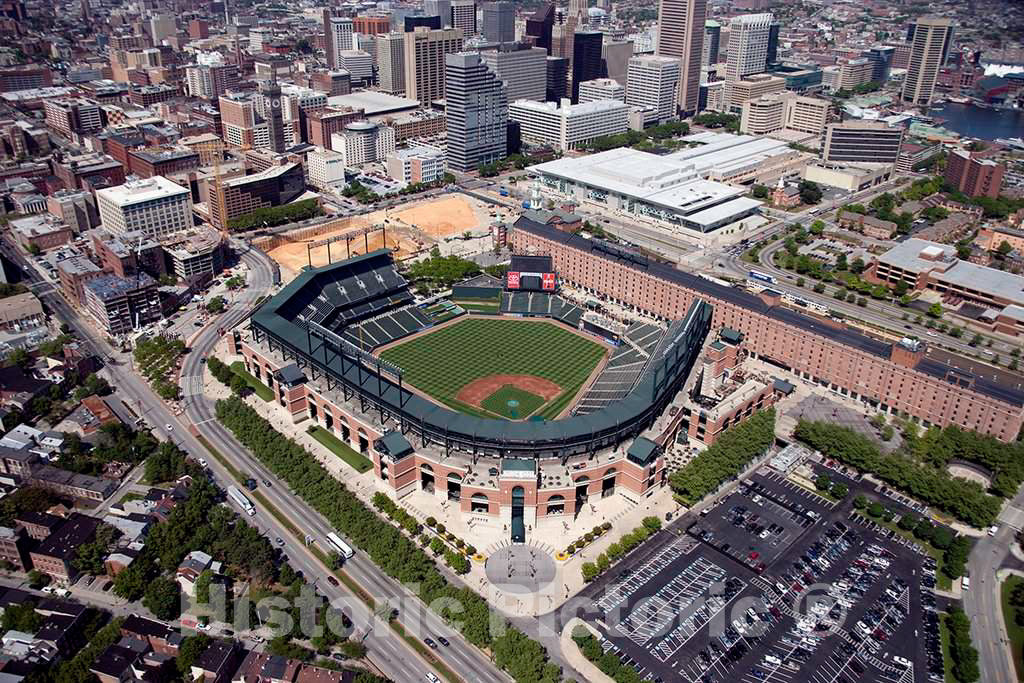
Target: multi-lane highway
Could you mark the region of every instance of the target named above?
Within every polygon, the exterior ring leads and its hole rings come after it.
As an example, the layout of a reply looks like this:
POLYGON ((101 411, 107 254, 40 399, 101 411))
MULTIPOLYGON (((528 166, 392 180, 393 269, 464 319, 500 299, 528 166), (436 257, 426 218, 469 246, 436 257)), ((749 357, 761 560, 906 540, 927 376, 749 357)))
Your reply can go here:
MULTIPOLYGON (((68 323, 91 352, 108 360, 106 371, 120 398, 156 431, 196 457, 208 459, 212 475, 224 486, 234 482, 228 470, 209 453, 187 427, 194 426, 235 468, 274 482, 274 477, 213 418, 212 403, 185 378, 184 414, 175 414, 131 368, 130 358, 109 346, 64 300, 49 282, 43 281, 17 250, 3 245, 4 253, 25 272, 28 285, 60 319, 68 323)), ((257 506, 256 516, 247 519, 272 539, 284 539, 283 549, 293 567, 303 573, 330 600, 343 601, 358 631, 367 634, 368 660, 385 675, 396 681, 422 681, 434 669, 380 619, 371 619, 359 601, 342 586, 334 586, 322 579, 328 573, 301 538, 295 538, 270 512, 257 506)), ((442 636, 451 643, 437 655, 466 681, 493 683, 509 681, 479 650, 465 642, 463 638, 413 596, 412 592, 386 577, 366 556, 358 552, 346 565, 346 572, 380 603, 388 602, 399 610, 398 620, 415 637, 442 636)), ((261 253, 244 251, 241 258, 250 270, 249 283, 230 308, 195 337, 183 369, 183 378, 201 376, 201 359, 212 350, 219 337, 217 329, 229 329, 247 317, 253 305, 271 286, 271 264, 261 253)), ((261 493, 298 528, 322 543, 331 527, 282 484, 262 488, 261 493)))

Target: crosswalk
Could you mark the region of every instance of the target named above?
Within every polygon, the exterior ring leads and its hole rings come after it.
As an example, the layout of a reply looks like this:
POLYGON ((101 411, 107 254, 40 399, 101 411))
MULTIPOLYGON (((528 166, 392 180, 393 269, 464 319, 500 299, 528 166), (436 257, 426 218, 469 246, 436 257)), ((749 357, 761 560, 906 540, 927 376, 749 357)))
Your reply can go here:
POLYGON ((186 397, 190 396, 201 395, 203 392, 203 379, 201 375, 182 376, 179 381, 182 391, 182 395, 186 397))

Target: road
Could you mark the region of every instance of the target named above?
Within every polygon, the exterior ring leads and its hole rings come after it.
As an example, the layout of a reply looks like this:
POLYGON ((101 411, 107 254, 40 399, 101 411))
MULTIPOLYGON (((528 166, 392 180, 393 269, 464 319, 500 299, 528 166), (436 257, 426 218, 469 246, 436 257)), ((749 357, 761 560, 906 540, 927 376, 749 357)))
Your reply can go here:
MULTIPOLYGON (((115 360, 104 369, 121 399, 159 433, 193 456, 207 458, 213 475, 223 487, 234 482, 229 473, 216 459, 207 457, 207 450, 187 428, 191 424, 238 469, 272 481, 277 480, 212 417, 212 405, 203 395, 184 396, 185 415, 175 414, 132 369, 128 358, 111 347, 71 308, 49 282, 43 281, 17 250, 3 245, 4 253, 22 269, 33 292, 43 300, 51 312, 70 325, 84 345, 98 356, 115 360)), ((442 635, 452 644, 437 655, 467 681, 493 683, 509 681, 485 657, 405 589, 382 574, 364 554, 358 553, 346 566, 347 572, 379 602, 388 600, 400 609, 399 620, 410 633, 421 637, 442 635)), ((357 599, 341 586, 335 587, 324 581, 316 584, 327 599, 344 601, 358 630, 370 633, 365 642, 369 651, 368 660, 388 677, 396 681, 424 680, 432 668, 406 643, 379 620, 369 619, 357 599)), ((195 376, 200 359, 211 350, 218 338, 217 328, 229 329, 247 317, 254 302, 270 289, 271 263, 257 252, 244 252, 241 259, 249 268, 248 286, 222 316, 200 332, 186 358, 183 377, 195 376)), ((269 537, 285 539, 284 551, 293 567, 312 581, 328 573, 313 553, 268 512, 258 507, 250 522, 269 537)), ((331 527, 296 496, 279 484, 261 492, 299 528, 322 540, 331 527)))
MULTIPOLYGON (((1011 657, 1001 607, 1001 585, 996 572, 1007 563, 1019 567, 1019 562, 1010 555, 1009 548, 1015 541, 1016 528, 1002 522, 995 536, 984 536, 977 540, 969 557, 968 569, 971 580, 971 588, 963 593, 963 608, 971 620, 971 631, 972 641, 979 653, 980 680, 1004 683, 1018 680, 1011 657)), ((1009 505, 1014 508, 1024 509, 1024 491, 1020 491, 1009 505)))

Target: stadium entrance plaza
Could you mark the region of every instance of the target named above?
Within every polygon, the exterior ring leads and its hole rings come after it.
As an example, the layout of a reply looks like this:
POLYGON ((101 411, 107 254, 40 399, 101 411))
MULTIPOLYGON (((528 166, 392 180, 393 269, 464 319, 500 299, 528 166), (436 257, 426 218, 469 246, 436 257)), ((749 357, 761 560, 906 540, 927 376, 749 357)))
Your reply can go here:
MULTIPOLYGON (((511 546, 508 531, 498 518, 463 513, 457 502, 447 500, 442 486, 432 492, 418 488, 403 496, 398 503, 421 522, 431 516, 485 557, 485 562, 472 562, 470 572, 462 578, 469 586, 482 593, 497 608, 513 616, 535 616, 552 610, 585 587, 580 567, 586 562, 592 562, 623 534, 641 525, 644 517, 655 515, 665 521, 667 512, 674 518, 685 511, 673 498, 670 486, 656 488, 650 496, 633 501, 620 491, 606 498, 592 496, 575 519, 570 515, 553 517, 528 528, 526 545, 511 546), (589 531, 607 521, 613 528, 566 561, 557 561, 556 554, 589 531)), ((779 414, 776 427, 778 435, 789 435, 799 418, 838 420, 856 428, 867 428, 870 412, 865 406, 818 385, 811 385, 773 366, 773 373, 794 383, 794 394, 775 406, 779 414)), ((374 493, 394 495, 370 470, 360 475, 306 432, 311 421, 293 422, 290 413, 276 403, 251 395, 246 400, 278 430, 293 439, 317 457, 326 468, 371 507, 374 493)), ((203 379, 203 393, 213 400, 227 397, 231 391, 206 372, 203 379)), ((566 476, 566 468, 557 461, 540 461, 540 478, 566 476)), ((232 354, 228 337, 223 338, 214 354, 229 364, 242 358, 232 354)), ((674 443, 667 448, 667 457, 687 449, 674 443)), ((456 453, 451 456, 453 461, 470 456, 456 453)))

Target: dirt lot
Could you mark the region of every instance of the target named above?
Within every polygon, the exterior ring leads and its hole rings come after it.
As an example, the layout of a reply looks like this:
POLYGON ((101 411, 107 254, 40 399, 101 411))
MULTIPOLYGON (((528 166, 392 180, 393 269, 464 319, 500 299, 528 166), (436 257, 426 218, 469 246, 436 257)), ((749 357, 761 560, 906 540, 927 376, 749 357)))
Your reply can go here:
MULTIPOLYGON (((350 245, 351 256, 386 247, 397 250, 396 258, 404 259, 426 250, 443 238, 460 235, 467 231, 487 228, 491 221, 488 205, 466 195, 456 194, 445 198, 410 203, 399 209, 372 213, 334 221, 324 233, 272 248, 268 253, 282 268, 284 279, 289 280, 310 263, 307 253, 307 244, 345 235, 353 235, 350 245), (382 224, 388 220, 387 245, 379 231, 370 235, 367 243, 362 233, 366 227, 382 224)), ((324 246, 313 249, 310 255, 313 267, 320 267, 328 263, 328 248, 324 246)), ((330 244, 331 261, 347 258, 346 244, 344 240, 330 244)))

